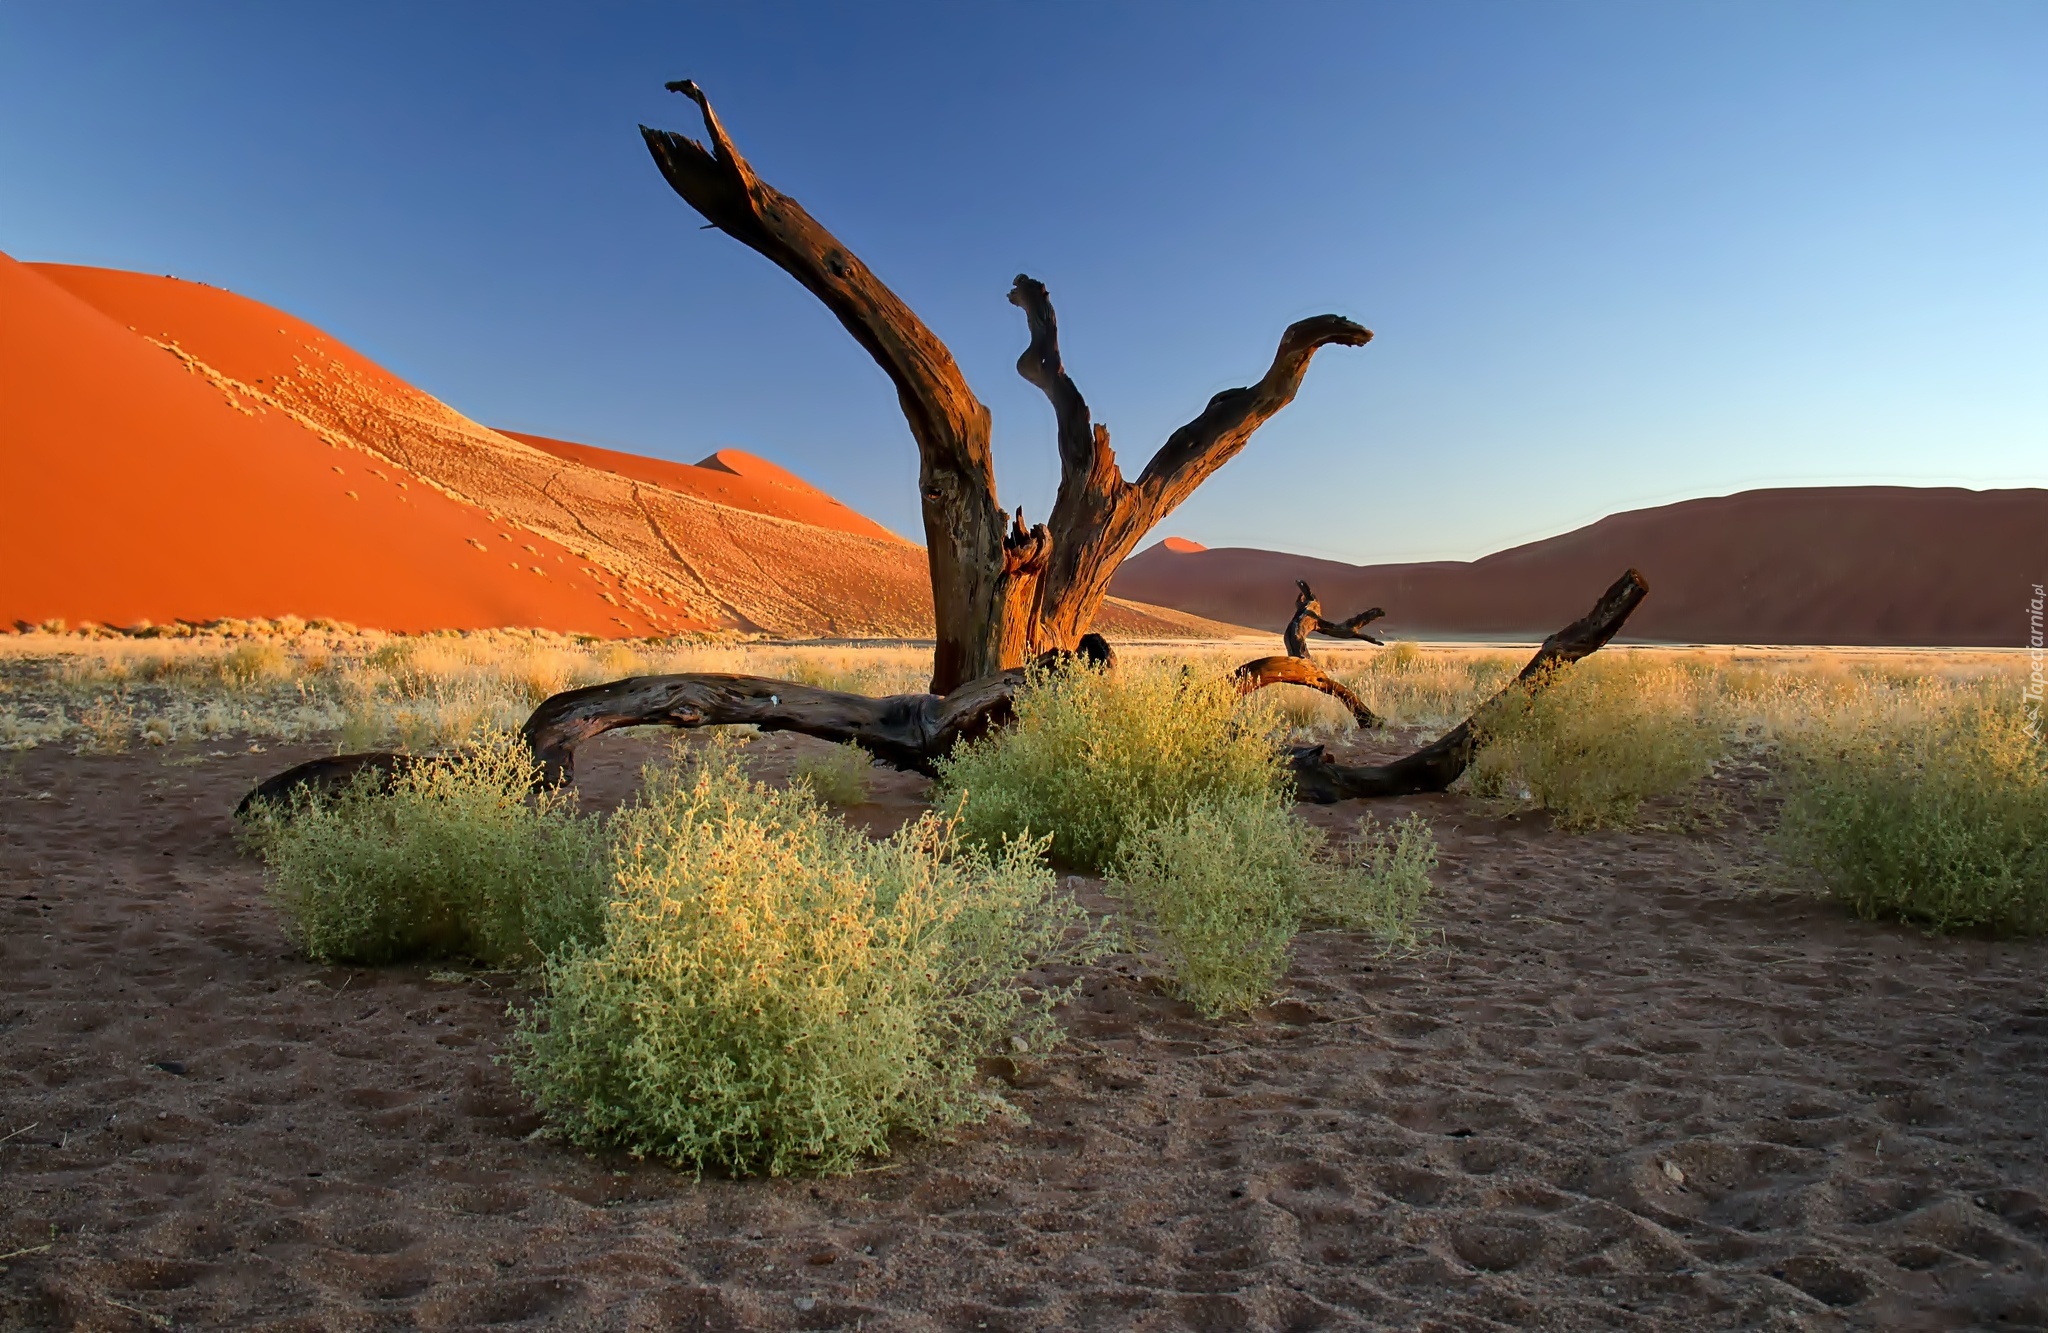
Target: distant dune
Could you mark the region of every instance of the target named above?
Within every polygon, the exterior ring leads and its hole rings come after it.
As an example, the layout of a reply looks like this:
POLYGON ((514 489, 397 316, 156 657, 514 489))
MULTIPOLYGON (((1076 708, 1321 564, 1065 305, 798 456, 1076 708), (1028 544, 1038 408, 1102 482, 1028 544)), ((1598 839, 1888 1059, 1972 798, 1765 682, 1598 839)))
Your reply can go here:
MULTIPOLYGON (((227 291, 157 275, 0 259, 0 479, 15 512, 0 533, 0 624, 58 619, 116 624, 292 615, 404 630, 522 625, 617 636, 722 627, 792 636, 929 636, 933 627, 925 552, 784 470, 740 450, 721 450, 695 466, 485 428, 293 316, 227 291)), ((1230 631, 1163 608, 1111 606, 1102 627, 1123 636, 1199 637, 1230 631)))
POLYGON ((1209 549, 1171 537, 1126 560, 1111 586, 1117 594, 1237 623, 1277 629, 1292 613, 1295 579, 1308 579, 1330 613, 1346 616, 1374 604, 1385 608, 1388 633, 1539 637, 1577 617, 1624 568, 1640 568, 1653 591, 1627 627, 1631 638, 1700 643, 2023 646, 2032 585, 2048 579, 2048 490, 1879 487, 1824 487, 1758 490, 1617 514, 1578 530, 1472 561, 1361 566, 1258 549, 1209 549))

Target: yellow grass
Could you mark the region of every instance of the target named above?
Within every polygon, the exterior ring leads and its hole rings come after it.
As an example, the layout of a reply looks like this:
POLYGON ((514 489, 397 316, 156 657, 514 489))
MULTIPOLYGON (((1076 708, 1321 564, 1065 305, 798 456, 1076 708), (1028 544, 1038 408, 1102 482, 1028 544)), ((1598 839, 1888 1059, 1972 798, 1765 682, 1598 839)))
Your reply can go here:
POLYGON ((175 638, 40 632, 0 636, 0 750, 58 743, 89 751, 234 738, 292 740, 331 738, 344 750, 398 745, 418 749, 450 744, 482 728, 516 730, 539 701, 560 690, 640 674, 710 671, 765 675, 874 694, 920 690, 929 676, 929 649, 816 646, 682 640, 603 642, 544 632, 494 631, 407 636, 288 622, 235 624, 175 638))
MULTIPOLYGON (((396 635, 284 619, 151 638, 89 632, 0 634, 0 750, 54 743, 102 751, 218 738, 331 739, 348 747, 445 745, 482 727, 515 728, 539 700, 557 690, 638 674, 716 670, 770 676, 876 695, 923 689, 930 649, 914 645, 858 646, 679 640, 606 642, 530 630, 396 635)), ((1892 708, 1966 685, 2017 692, 2027 666, 2016 651, 1623 647, 1609 649, 1574 671, 1596 679, 1635 676, 1637 705, 1675 717, 1708 718, 1729 745, 1773 742, 1845 709, 1892 708)), ((1394 643, 1385 648, 1317 645, 1319 659, 1394 727, 1419 736, 1451 727, 1497 690, 1526 660, 1532 646, 1394 643)), ((1278 687, 1264 697, 1302 739, 1328 739, 1351 732, 1349 714, 1325 696, 1297 687, 1278 687)), ((1126 660, 1184 662, 1198 676, 1216 674, 1278 645, 1251 641, 1208 645, 1160 644, 1125 647, 1126 660)))

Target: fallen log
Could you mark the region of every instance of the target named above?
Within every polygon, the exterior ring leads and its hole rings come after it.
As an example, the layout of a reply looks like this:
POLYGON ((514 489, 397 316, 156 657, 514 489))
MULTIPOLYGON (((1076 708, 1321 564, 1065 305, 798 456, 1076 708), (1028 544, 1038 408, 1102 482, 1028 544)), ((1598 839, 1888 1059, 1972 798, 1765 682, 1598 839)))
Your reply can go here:
MULTIPOLYGON (((791 731, 860 746, 876 759, 902 769, 936 776, 936 764, 962 739, 972 739, 1009 720, 1014 695, 1027 673, 1021 668, 970 683, 946 696, 924 694, 872 697, 761 677, 708 673, 636 677, 560 693, 540 703, 521 731, 549 786, 574 782, 574 751, 584 741, 618 728, 656 724, 683 728, 750 724, 764 731, 791 731)), ((366 752, 314 759, 268 778, 244 796, 234 813, 245 819, 260 804, 282 807, 304 796, 337 792, 368 773, 384 783, 427 757, 397 752, 366 752)), ((1114 666, 1115 652, 1101 634, 1084 634, 1074 650, 1052 650, 1035 660, 1041 669, 1077 662, 1104 669, 1114 666)))
POLYGON ((381 786, 428 756, 394 752, 364 752, 323 757, 302 763, 264 780, 244 796, 233 812, 237 819, 247 818, 260 804, 283 808, 304 795, 332 793, 347 787, 364 774, 374 775, 381 786))
POLYGON ((1610 587, 1587 615, 1548 637, 1517 677, 1452 731, 1413 754, 1384 765, 1344 765, 1332 760, 1323 746, 1300 747, 1292 753, 1291 766, 1300 799, 1325 804, 1351 798, 1375 798, 1444 791, 1463 773, 1473 757, 1489 716, 1512 697, 1530 697, 1544 688, 1557 672, 1598 650, 1616 635, 1649 590, 1641 574, 1631 569, 1610 587))
POLYGON ((857 745, 879 760, 899 768, 935 775, 937 762, 959 741, 976 737, 1011 718, 1013 696, 1027 674, 1021 667, 963 685, 949 695, 909 694, 876 698, 758 677, 711 673, 638 677, 561 693, 541 703, 522 732, 549 783, 573 782, 575 748, 590 738, 621 727, 656 725, 686 727, 751 724, 764 731, 793 731, 830 741, 857 745))
POLYGON ((1383 642, 1362 627, 1385 614, 1381 608, 1373 607, 1345 620, 1333 622, 1324 618, 1320 603, 1305 580, 1298 580, 1297 607, 1282 635, 1287 655, 1258 658, 1237 667, 1231 676, 1241 696, 1274 684, 1293 684, 1315 689, 1338 699, 1352 713, 1356 725, 1364 730, 1381 726, 1383 721, 1350 690, 1314 662, 1308 647, 1308 634, 1317 632, 1328 637, 1356 639, 1378 644, 1383 642))

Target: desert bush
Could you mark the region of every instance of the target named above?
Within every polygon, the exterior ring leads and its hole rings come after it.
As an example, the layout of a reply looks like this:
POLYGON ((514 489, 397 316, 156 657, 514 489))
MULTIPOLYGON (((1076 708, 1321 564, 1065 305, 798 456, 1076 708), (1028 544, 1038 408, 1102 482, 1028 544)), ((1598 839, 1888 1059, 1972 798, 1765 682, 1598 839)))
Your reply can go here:
POLYGON ((493 964, 527 964, 576 941, 597 937, 605 874, 603 825, 576 813, 568 793, 534 788, 536 764, 515 737, 486 736, 460 754, 429 758, 392 779, 387 789, 366 776, 332 798, 302 802, 292 810, 259 812, 251 837, 267 862, 269 889, 295 942, 313 959, 374 964, 412 957, 467 957, 493 964))
POLYGON ((1373 933, 1389 946, 1412 946, 1417 938, 1415 929, 1432 887, 1431 874, 1437 864, 1437 846, 1431 827, 1419 814, 1411 814, 1386 827, 1370 814, 1363 816, 1352 833, 1328 860, 1316 865, 1307 883, 1305 914, 1310 923, 1373 933))
POLYGON ((1865 918, 1897 918, 1943 930, 1982 928, 2005 934, 2048 934, 2048 745, 2033 731, 2016 699, 2000 700, 1983 690, 1966 690, 1929 708, 1924 697, 1852 708, 1788 740, 1783 750, 1781 844, 1792 864, 1810 870, 1831 893, 1865 918))
POLYGON ((1039 845, 1017 840, 991 852, 961 842, 957 824, 929 814, 888 840, 873 841, 823 812, 802 784, 779 793, 746 779, 728 749, 716 746, 671 768, 651 770, 638 804, 616 817, 615 877, 600 942, 549 961, 546 995, 518 1027, 512 1064, 521 1083, 567 1137, 581 1145, 614 1145, 693 1168, 747 1172, 846 1171, 865 1155, 886 1153, 892 1131, 925 1131, 985 1116, 996 1103, 975 1085, 978 1058, 998 1051, 1044 1050, 1058 1034, 1049 1013, 1060 994, 1023 987, 1019 974, 1039 963, 1088 957, 1097 947, 1072 899, 1057 895, 1039 845))
POLYGON ((1277 743, 1278 721, 1258 697, 1240 701, 1227 678, 1161 664, 1126 665, 1113 673, 1084 667, 1034 674, 1017 695, 1014 725, 959 748, 943 763, 935 802, 960 811, 969 835, 986 843, 1027 834, 1051 834, 1054 857, 1076 867, 1103 868, 1114 862, 1128 833, 1173 821, 1199 801, 1215 807, 1275 802, 1288 786, 1277 743))
POLYGON ((1287 965, 1291 943, 1301 924, 1309 860, 1318 841, 1314 830, 1276 800, 1196 801, 1179 811, 1129 834, 1113 871, 1113 879, 1160 938, 1179 994, 1211 1016, 1252 1008, 1270 997, 1287 965))
POLYGON ((132 710, 116 701, 100 698, 82 712, 78 720, 82 733, 80 747, 83 752, 112 754, 127 750, 135 729, 132 710))
POLYGON ((825 803, 840 806, 857 805, 866 800, 869 790, 873 761, 869 754, 856 745, 848 743, 834 746, 824 753, 807 753, 799 757, 794 769, 794 778, 808 785, 815 796, 825 803))
POLYGON ((1425 821, 1413 815, 1386 830, 1368 815, 1348 841, 1332 852, 1324 835, 1277 799, 1238 801, 1196 801, 1180 813, 1129 836, 1114 871, 1114 879, 1161 941, 1177 993, 1213 1017, 1254 1007, 1271 997, 1287 965, 1291 943, 1305 921, 1374 933, 1390 944, 1411 944, 1436 860, 1435 841, 1425 821))
POLYGON ((1559 826, 1578 829, 1634 823, 1645 801, 1687 793, 1708 775, 1725 750, 1726 722, 1705 673, 1677 664, 1624 657, 1591 660, 1559 672, 1535 695, 1510 695, 1480 721, 1480 744, 1466 779, 1474 794, 1530 801, 1553 812, 1559 826))
POLYGON ((265 640, 252 640, 239 643, 219 659, 220 676, 231 687, 246 688, 271 680, 279 679, 290 674, 291 665, 283 649, 276 644, 265 640))

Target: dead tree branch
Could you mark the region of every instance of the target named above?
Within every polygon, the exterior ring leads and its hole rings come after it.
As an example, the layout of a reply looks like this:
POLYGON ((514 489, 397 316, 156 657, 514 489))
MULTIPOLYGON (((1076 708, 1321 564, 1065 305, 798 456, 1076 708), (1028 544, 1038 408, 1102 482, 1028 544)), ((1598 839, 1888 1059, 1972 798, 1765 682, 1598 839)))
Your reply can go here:
POLYGON ((1610 587, 1586 616, 1548 637, 1516 678, 1454 729, 1421 750, 1388 764, 1351 766, 1336 763, 1320 745, 1297 750, 1291 762, 1299 796, 1323 804, 1351 798, 1373 798, 1442 791, 1459 777, 1471 761, 1490 715, 1512 697, 1529 697, 1542 689, 1560 671, 1602 647, 1617 634, 1648 592, 1647 582, 1632 568, 1610 587))
MULTIPOLYGON (((582 742, 620 727, 654 725, 688 728, 742 724, 854 744, 894 767, 930 774, 959 741, 976 738, 1008 722, 1027 672, 1019 667, 968 684, 948 695, 916 694, 876 698, 757 677, 707 673, 632 678, 554 695, 536 709, 521 732, 548 783, 573 782, 575 750, 582 742)), ((1319 802, 1443 790, 1464 770, 1488 712, 1518 690, 1526 695, 1541 688, 1554 672, 1602 647, 1621 627, 1648 589, 1633 569, 1607 591, 1589 615, 1551 636, 1514 681, 1457 728, 1428 747, 1390 765, 1349 767, 1333 762, 1320 746, 1295 751, 1292 763, 1301 798, 1319 802)), ((235 810, 239 818, 265 803, 284 807, 303 795, 333 792, 369 773, 386 782, 424 757, 388 752, 336 756, 310 761, 267 779, 245 796, 235 810)), ((1307 658, 1275 657, 1248 664, 1236 674, 1272 674, 1260 683, 1314 684, 1321 670, 1307 658)), ((1114 655, 1101 636, 1089 634, 1072 651, 1054 650, 1036 659, 1041 668, 1079 660, 1098 666, 1113 665, 1114 655)))
POLYGON ((1215 471, 1241 451, 1257 428, 1291 402, 1316 351, 1326 345, 1363 346, 1372 332, 1341 316, 1323 315, 1297 322, 1284 332, 1270 368, 1257 384, 1216 394, 1201 414, 1169 436, 1133 483, 1123 476, 1105 426, 1092 422, 1086 401, 1064 366, 1058 342, 1057 320, 1046 285, 1026 275, 1017 275, 1008 299, 1025 312, 1031 341, 1016 365, 1021 376, 1044 392, 1054 409, 1062 478, 1050 519, 1051 552, 1041 595, 1041 636, 1045 646, 1065 646, 1085 631, 1099 609, 1116 568, 1144 536, 1215 471))
POLYGON ((666 85, 697 103, 711 148, 685 136, 641 126, 643 137, 665 179, 705 220, 775 263, 819 299, 890 377, 920 453, 919 483, 937 625, 933 689, 939 693, 1022 660, 999 661, 997 645, 1026 636, 1000 623, 1001 614, 1018 602, 1000 587, 1006 564, 1005 516, 997 501, 990 443, 990 415, 970 389, 949 350, 882 281, 795 201, 760 179, 731 142, 701 88, 687 80, 666 85))
POLYGON ((711 224, 783 268, 826 306, 890 377, 920 453, 920 491, 937 627, 932 688, 937 694, 1015 666, 1048 649, 1072 649, 1090 628, 1116 567, 1150 528, 1242 447, 1259 425, 1292 401, 1313 354, 1324 345, 1363 346, 1371 332, 1336 314, 1316 316, 1288 327, 1264 376, 1255 384, 1217 394, 1195 419, 1172 434, 1134 483, 1123 478, 1104 428, 1091 422, 1088 406, 1061 362, 1053 307, 1043 284, 1020 274, 1009 296, 1025 313, 1032 337, 1017 369, 1052 400, 1063 474, 1053 514, 1043 527, 1007 526, 995 492, 988 411, 972 393, 949 351, 897 296, 794 200, 761 180, 730 140, 702 90, 690 80, 666 85, 697 103, 709 146, 679 134, 641 127, 648 148, 670 186, 711 224))
POLYGON ((1305 581, 1298 580, 1297 607, 1283 634, 1287 655, 1256 659, 1237 668, 1232 677, 1242 695, 1274 684, 1295 684, 1318 690, 1338 699, 1350 711, 1360 729, 1381 726, 1383 721, 1349 689, 1313 661, 1306 636, 1313 631, 1332 637, 1359 639, 1379 645, 1380 640, 1361 627, 1385 613, 1375 606, 1340 623, 1324 620, 1320 603, 1305 581))

